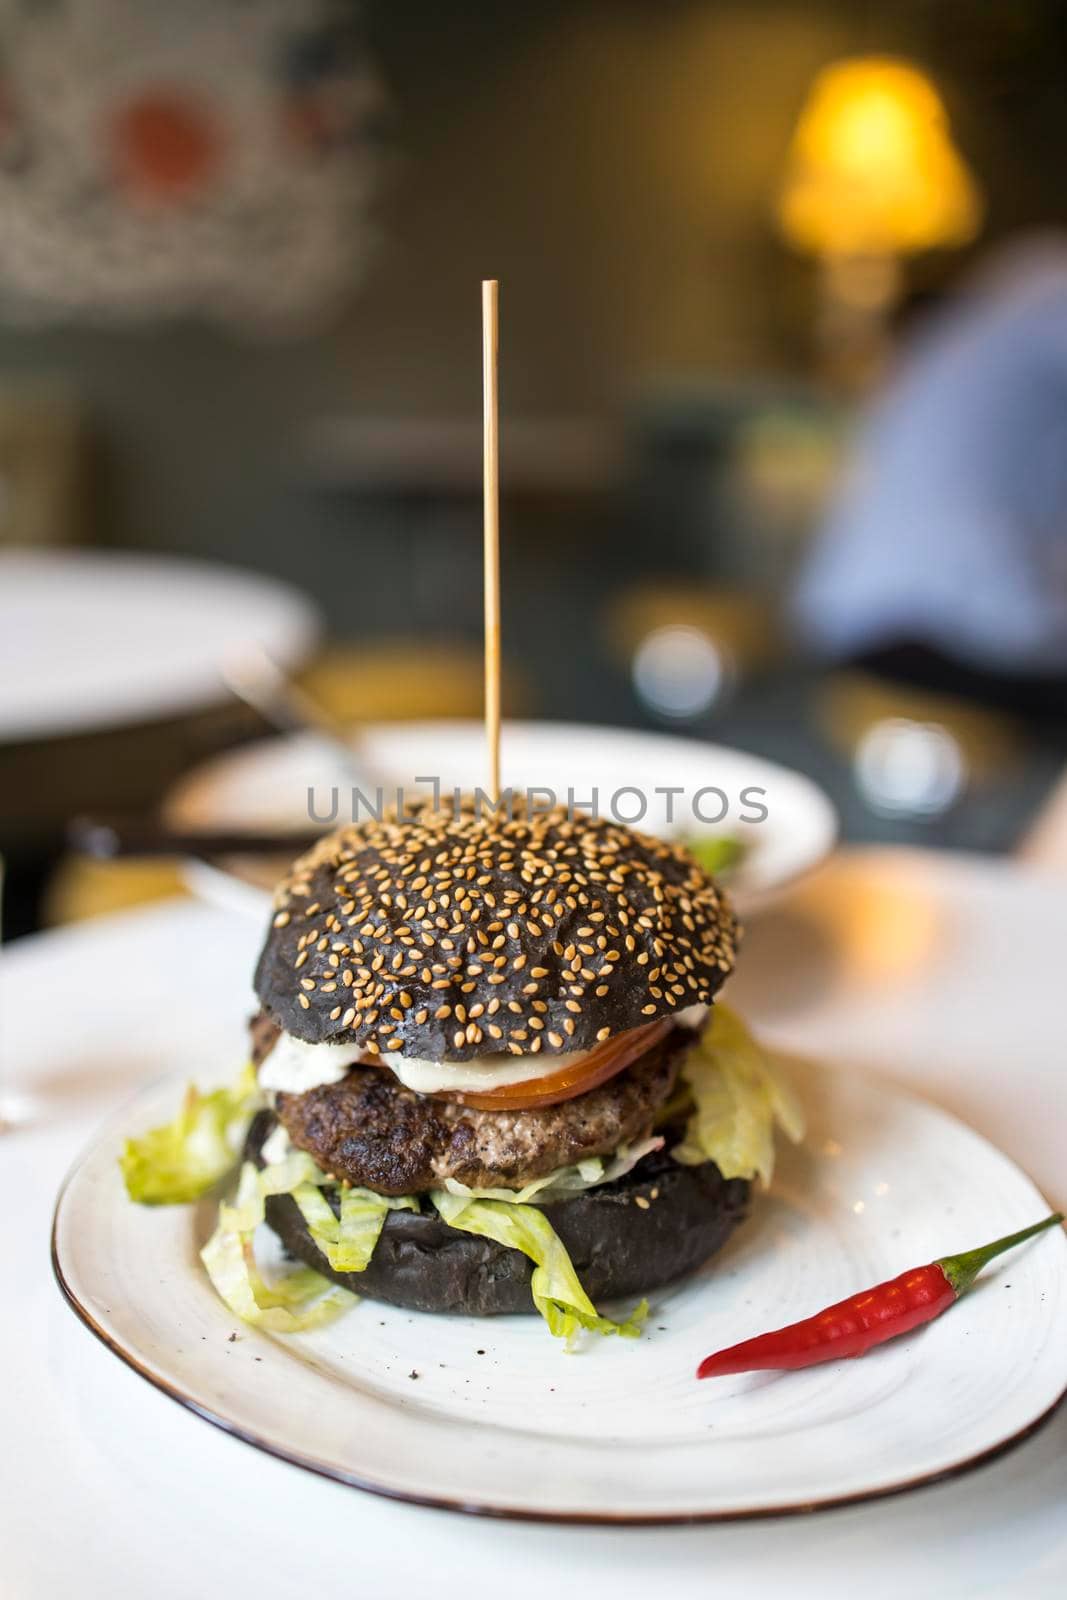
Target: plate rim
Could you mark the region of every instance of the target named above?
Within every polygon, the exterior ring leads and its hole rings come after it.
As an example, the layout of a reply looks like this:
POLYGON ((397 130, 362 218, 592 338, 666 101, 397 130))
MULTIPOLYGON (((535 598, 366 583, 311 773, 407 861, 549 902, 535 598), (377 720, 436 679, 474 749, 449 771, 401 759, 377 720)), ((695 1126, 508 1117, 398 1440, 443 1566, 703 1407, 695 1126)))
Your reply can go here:
MULTIPOLYGON (((226 1435, 273 1458, 314 1475, 384 1499, 457 1514, 544 1525, 632 1527, 690 1526, 720 1523, 740 1523, 830 1512, 888 1499, 960 1478, 1010 1453, 1043 1429, 1067 1401, 1067 1384, 1043 1411, 1003 1439, 947 1465, 852 1493, 830 1495, 785 1504, 711 1510, 617 1512, 506 1505, 444 1493, 432 1494, 377 1480, 273 1441, 201 1402, 181 1384, 156 1371, 104 1327, 82 1301, 62 1267, 59 1243, 60 1218, 68 1190, 99 1142, 143 1096, 181 1074, 167 1072, 142 1085, 107 1117, 72 1163, 58 1191, 50 1229, 50 1255, 53 1277, 63 1298, 79 1320, 108 1351, 153 1388, 226 1435)), ((961 1126, 1024 1177, 1050 1210, 1054 1209, 1026 1169, 975 1128, 933 1100, 874 1074, 878 1086, 961 1126)), ((839 1063, 828 1070, 841 1071, 839 1063)))

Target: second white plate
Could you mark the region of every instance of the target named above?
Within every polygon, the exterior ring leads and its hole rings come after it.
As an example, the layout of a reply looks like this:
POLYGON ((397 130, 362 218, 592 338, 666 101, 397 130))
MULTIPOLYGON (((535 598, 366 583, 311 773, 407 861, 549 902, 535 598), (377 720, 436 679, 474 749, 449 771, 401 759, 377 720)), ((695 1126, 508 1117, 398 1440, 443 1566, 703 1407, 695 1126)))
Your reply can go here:
MULTIPOLYGON (((585 725, 508 722, 502 737, 502 779, 515 787, 548 786, 564 804, 570 790, 577 801, 589 804, 594 793, 602 815, 609 816, 615 796, 621 817, 648 832, 678 835, 720 832, 736 837, 746 849, 728 885, 742 912, 751 911, 822 860, 834 845, 837 824, 834 809, 822 790, 801 774, 743 751, 661 734, 585 725), (709 826, 725 803, 712 790, 721 791, 728 809, 721 821, 709 826), (750 820, 762 806, 767 813, 761 821, 750 820)), ((165 810, 172 825, 193 829, 298 829, 309 824, 309 789, 318 817, 329 817, 334 787, 338 788, 338 822, 351 820, 351 775, 338 770, 337 753, 311 736, 266 740, 220 757, 194 771, 171 793, 165 810)), ((431 792, 418 778, 438 777, 443 792, 485 781, 485 736, 481 723, 458 721, 370 724, 359 731, 361 760, 391 785, 403 785, 411 800, 431 792)), ((268 903, 263 890, 279 873, 278 864, 243 862, 232 871, 193 862, 187 867, 191 886, 209 900, 266 918, 268 903)))

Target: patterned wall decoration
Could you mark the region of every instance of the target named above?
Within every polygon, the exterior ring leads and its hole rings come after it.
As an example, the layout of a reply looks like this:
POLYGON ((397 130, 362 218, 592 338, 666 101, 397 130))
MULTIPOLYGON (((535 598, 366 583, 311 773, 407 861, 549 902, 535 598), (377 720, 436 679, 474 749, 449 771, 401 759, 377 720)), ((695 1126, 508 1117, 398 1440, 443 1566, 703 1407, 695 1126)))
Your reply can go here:
POLYGON ((322 0, 0 0, 0 320, 17 323, 156 320, 177 316, 205 316, 268 333, 295 331, 328 318, 356 284, 374 236, 367 210, 379 168, 375 137, 384 99, 361 43, 355 7, 322 0))

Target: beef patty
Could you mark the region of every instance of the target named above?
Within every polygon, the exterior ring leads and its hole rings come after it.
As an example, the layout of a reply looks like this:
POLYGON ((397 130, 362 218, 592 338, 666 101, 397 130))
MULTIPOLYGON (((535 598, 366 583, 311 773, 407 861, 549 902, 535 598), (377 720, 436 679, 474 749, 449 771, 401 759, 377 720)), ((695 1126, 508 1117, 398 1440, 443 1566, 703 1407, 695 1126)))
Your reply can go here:
POLYGON ((342 1081, 298 1094, 278 1093, 275 1110, 294 1144, 335 1177, 389 1195, 415 1194, 439 1186, 449 1177, 471 1187, 520 1187, 531 1179, 587 1157, 606 1154, 649 1135, 658 1109, 671 1094, 682 1055, 695 1035, 677 1027, 636 1062, 605 1083, 569 1101, 549 1107, 507 1111, 478 1110, 413 1093, 383 1067, 353 1067, 342 1081))

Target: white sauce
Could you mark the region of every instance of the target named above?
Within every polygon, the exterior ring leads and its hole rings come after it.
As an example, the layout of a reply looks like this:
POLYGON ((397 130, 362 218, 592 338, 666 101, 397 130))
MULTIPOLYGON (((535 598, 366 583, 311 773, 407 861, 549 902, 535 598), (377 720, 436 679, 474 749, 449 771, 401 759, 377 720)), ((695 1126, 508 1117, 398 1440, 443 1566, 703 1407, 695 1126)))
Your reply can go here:
POLYGON ((449 1089, 459 1092, 487 1091, 503 1085, 517 1084, 546 1075, 578 1062, 590 1052, 578 1051, 559 1054, 517 1056, 509 1054, 496 1054, 481 1056, 466 1062, 436 1062, 404 1057, 392 1052, 386 1059, 387 1064, 405 1086, 423 1095, 449 1089))
MULTIPOLYGON (((485 1055, 467 1062, 434 1061, 405 1057, 394 1051, 381 1059, 404 1085, 418 1093, 429 1094, 445 1090, 473 1092, 528 1081, 582 1060, 587 1051, 560 1054, 516 1056, 509 1053, 485 1055)), ((307 1043, 283 1032, 259 1068, 259 1083, 266 1090, 302 1094, 318 1086, 339 1082, 348 1070, 364 1053, 363 1047, 355 1044, 307 1043)))
POLYGON ((285 1160, 292 1148, 288 1133, 284 1125, 279 1122, 267 1137, 261 1148, 261 1157, 266 1165, 275 1165, 285 1160))
MULTIPOLYGON (((398 1051, 381 1056, 381 1060, 407 1088, 424 1095, 442 1091, 475 1092, 528 1081, 578 1063, 589 1051, 577 1051, 555 1054, 515 1056, 509 1053, 487 1054, 465 1062, 433 1061, 402 1056, 398 1051)), ((266 1090, 301 1094, 319 1086, 339 1082, 364 1053, 361 1045, 328 1043, 312 1044, 282 1033, 259 1069, 259 1083, 266 1090)), ((697 1004, 675 1013, 676 1022, 696 1030, 704 1024, 709 1007, 697 1004)))
POLYGON ((361 1048, 350 1044, 309 1044, 282 1032, 259 1069, 258 1076, 261 1087, 267 1090, 300 1094, 319 1086, 339 1082, 362 1053, 361 1048))
POLYGON ((705 1004, 697 1004, 681 1010, 674 1014, 674 1020, 680 1025, 695 1031, 700 1030, 703 1026, 711 1008, 705 1004))

